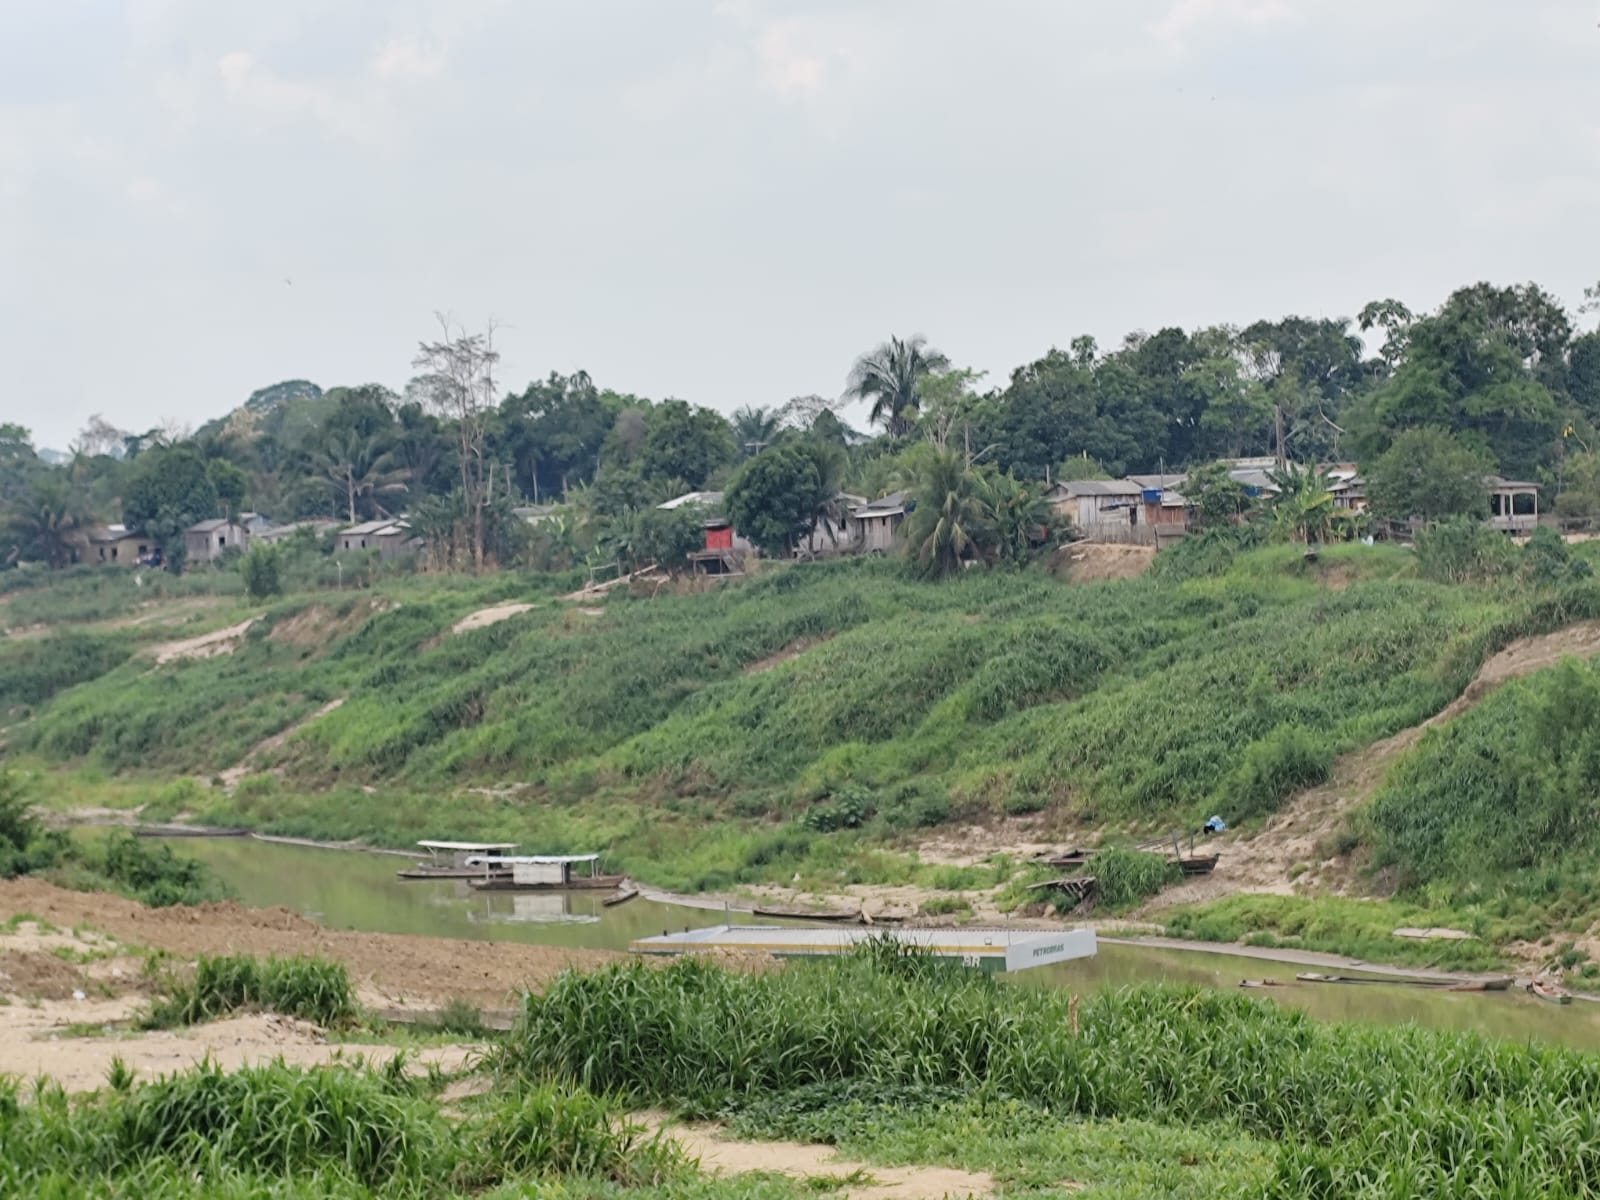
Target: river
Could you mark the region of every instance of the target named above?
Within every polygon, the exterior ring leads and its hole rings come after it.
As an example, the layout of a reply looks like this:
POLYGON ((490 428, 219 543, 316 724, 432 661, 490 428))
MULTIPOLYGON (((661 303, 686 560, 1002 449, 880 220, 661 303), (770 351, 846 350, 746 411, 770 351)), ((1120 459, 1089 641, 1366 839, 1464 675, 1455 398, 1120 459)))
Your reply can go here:
MULTIPOLYGON (((251 906, 287 906, 332 928, 491 940, 516 940, 549 945, 625 949, 633 938, 720 922, 717 912, 638 899, 612 909, 603 908, 600 894, 478 894, 460 880, 402 881, 395 874, 408 861, 402 857, 237 839, 182 838, 173 843, 176 850, 210 864, 251 906)), ((1417 1023, 1438 1028, 1477 1031, 1501 1039, 1552 1041, 1586 1049, 1600 1049, 1600 1004, 1577 1002, 1561 1008, 1520 993, 1453 993, 1388 984, 1302 985, 1251 992, 1324 1019, 1417 1023)), ((1101 944, 1097 957, 1018 975, 1018 981, 1031 986, 1059 986, 1087 993, 1108 987, 1157 982, 1235 989, 1243 978, 1293 980, 1300 966, 1229 955, 1151 947, 1101 944)))

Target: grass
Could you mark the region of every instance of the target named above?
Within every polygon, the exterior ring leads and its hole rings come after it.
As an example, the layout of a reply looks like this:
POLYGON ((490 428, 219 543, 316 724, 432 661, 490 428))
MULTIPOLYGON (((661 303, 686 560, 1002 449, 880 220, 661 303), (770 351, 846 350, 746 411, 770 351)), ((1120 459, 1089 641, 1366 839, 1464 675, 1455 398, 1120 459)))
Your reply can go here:
POLYGON ((1209 942, 1242 942, 1256 946, 1324 951, 1367 961, 1470 971, 1492 970, 1505 965, 1497 946, 1507 938, 1507 929, 1473 914, 1451 909, 1427 908, 1403 902, 1375 902, 1352 898, 1239 894, 1200 906, 1171 909, 1166 915, 1167 935, 1209 942), (1459 928, 1478 935, 1468 940, 1394 938, 1394 928, 1459 928))
POLYGON ((347 972, 342 964, 312 957, 257 959, 246 955, 202 956, 198 960, 191 979, 167 979, 162 996, 153 1003, 144 1021, 145 1028, 167 1028, 210 1021, 242 1009, 267 1010, 325 1025, 336 1025, 354 1017, 355 1007, 347 972))
POLYGON ((639 964, 562 978, 542 996, 529 996, 517 1031, 496 1050, 495 1065, 506 1079, 552 1077, 693 1113, 758 1114, 849 1104, 851 1087, 905 1111, 918 1091, 937 1105, 948 1095, 1029 1110, 1015 1123, 1132 1120, 1251 1140, 1270 1161, 1256 1195, 1283 1197, 1454 1195, 1575 1196, 1588 1193, 1600 1171, 1600 1056, 1419 1029, 1316 1023, 1304 1015, 1234 994, 1185 989, 1143 988, 1096 995, 1072 1021, 1073 998, 1060 991, 1024 989, 879 945, 848 959, 801 970, 742 976, 692 959, 659 970, 639 964))

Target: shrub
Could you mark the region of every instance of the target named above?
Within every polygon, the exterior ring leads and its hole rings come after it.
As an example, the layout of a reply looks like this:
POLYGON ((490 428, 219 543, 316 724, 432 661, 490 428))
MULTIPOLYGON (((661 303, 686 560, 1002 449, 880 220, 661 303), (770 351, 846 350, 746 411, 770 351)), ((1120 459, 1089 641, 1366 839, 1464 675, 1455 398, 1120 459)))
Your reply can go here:
POLYGON ((1229 806, 1231 820, 1235 822, 1273 812, 1283 800, 1295 792, 1325 782, 1334 758, 1333 749, 1307 730, 1293 726, 1283 726, 1246 748, 1241 762, 1231 778, 1218 791, 1214 803, 1229 806))
POLYGON ((1097 852, 1092 861, 1099 901, 1106 908, 1117 909, 1130 907, 1155 894, 1182 876, 1177 864, 1163 855, 1115 847, 1097 852))
POLYGON ((192 979, 170 985, 168 993, 154 1004, 144 1023, 153 1029, 211 1021, 243 1008, 259 1008, 331 1026, 352 1017, 355 1007, 347 972, 341 963, 309 957, 255 959, 249 956, 200 956, 192 979))
POLYGON ((281 590, 280 552, 274 545, 258 544, 253 546, 238 559, 239 570, 242 577, 247 595, 252 599, 261 600, 277 595, 281 590))

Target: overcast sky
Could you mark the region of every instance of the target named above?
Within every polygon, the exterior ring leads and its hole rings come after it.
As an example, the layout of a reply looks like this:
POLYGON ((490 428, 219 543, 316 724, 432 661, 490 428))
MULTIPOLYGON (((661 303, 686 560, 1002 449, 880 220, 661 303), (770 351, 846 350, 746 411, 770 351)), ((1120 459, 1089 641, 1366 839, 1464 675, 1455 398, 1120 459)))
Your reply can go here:
POLYGON ((1351 315, 1367 300, 1391 295, 1430 308, 1462 282, 1537 280, 1573 305, 1600 273, 1594 230, 1600 206, 1600 4, 1580 0, 0 0, 0 328, 7 368, 0 418, 30 425, 40 445, 64 447, 93 412, 136 430, 169 418, 199 424, 277 379, 404 385, 413 348, 440 308, 471 325, 501 320, 505 384, 584 367, 603 386, 731 408, 841 390, 853 356, 893 333, 923 332, 958 363, 989 371, 991 380, 1086 331, 1111 346, 1127 331, 1284 315, 1351 315))

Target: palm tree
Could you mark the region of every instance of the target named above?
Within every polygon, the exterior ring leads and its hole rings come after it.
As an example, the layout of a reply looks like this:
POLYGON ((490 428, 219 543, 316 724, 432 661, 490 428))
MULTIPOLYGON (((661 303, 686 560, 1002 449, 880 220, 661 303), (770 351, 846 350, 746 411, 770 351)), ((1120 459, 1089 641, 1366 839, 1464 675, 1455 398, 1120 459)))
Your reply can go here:
POLYGON ((1030 481, 1020 481, 1010 474, 991 472, 983 478, 983 499, 987 509, 988 525, 992 533, 992 551, 995 558, 1016 563, 1024 562, 1049 526, 1050 511, 1039 486, 1030 481))
POLYGON ((7 523, 14 545, 10 553, 21 558, 40 558, 53 567, 64 567, 72 562, 77 536, 88 520, 77 494, 62 474, 42 474, 31 483, 13 508, 7 523))
POLYGON ((960 569, 966 559, 977 556, 990 535, 982 480, 959 452, 927 446, 918 458, 913 496, 915 503, 903 526, 913 556, 920 569, 933 577, 945 577, 960 569))
POLYGON ((314 466, 318 476, 332 484, 346 508, 349 523, 356 524, 358 501, 369 501, 381 515, 389 515, 376 498, 406 491, 407 470, 396 467, 391 453, 380 449, 376 439, 363 437, 357 430, 346 430, 314 455, 314 466))
POLYGON ((781 425, 781 414, 779 410, 747 405, 734 411, 729 421, 741 458, 752 456, 775 440, 781 425))
POLYGON ((1310 545, 1328 541, 1332 532, 1335 513, 1332 493, 1328 490, 1326 477, 1316 468, 1304 469, 1289 464, 1285 470, 1273 473, 1270 477, 1279 490, 1272 502, 1273 521, 1291 539, 1310 545))
POLYGON ((909 431, 921 404, 920 383, 928 375, 948 370, 951 364, 944 354, 927 346, 925 337, 917 335, 905 340, 895 337, 857 359, 847 381, 846 396, 851 399, 872 401, 871 421, 882 424, 891 436, 901 436, 909 431))

